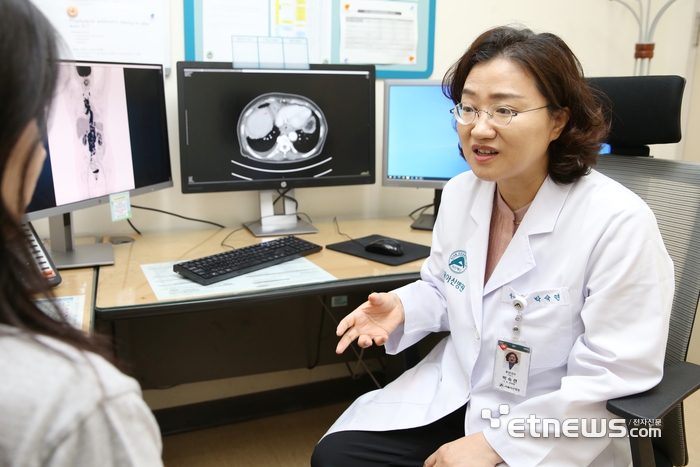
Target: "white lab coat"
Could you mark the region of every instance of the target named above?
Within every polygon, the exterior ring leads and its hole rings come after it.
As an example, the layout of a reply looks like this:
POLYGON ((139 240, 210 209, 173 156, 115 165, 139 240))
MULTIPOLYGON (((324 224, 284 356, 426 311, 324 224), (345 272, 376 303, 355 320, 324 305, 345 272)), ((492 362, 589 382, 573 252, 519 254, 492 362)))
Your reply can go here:
POLYGON ((558 419, 614 419, 605 408, 606 400, 643 391, 656 385, 661 378, 674 285, 672 262, 665 249, 653 213, 641 199, 620 184, 595 171, 572 184, 558 185, 547 177, 488 282, 483 285, 495 184, 477 179, 471 171, 457 176, 446 185, 433 237, 431 254, 422 267, 420 280, 397 290, 406 311, 406 321, 392 333, 385 347, 388 353, 398 353, 432 332, 451 331, 424 360, 383 389, 363 395, 332 426, 328 433, 344 430, 382 431, 422 426, 442 417, 469 402, 464 430, 468 434, 483 431, 488 441, 509 466, 611 466, 630 465, 628 438, 533 437, 526 426, 524 438, 512 438, 506 430, 510 419, 534 417, 558 419), (532 349, 526 397, 492 389, 497 339, 511 338, 515 314, 512 295, 526 298, 520 335, 532 349), (490 409, 493 418, 499 417, 499 404, 507 404, 511 411, 500 418, 500 427, 491 428, 481 409, 490 409))

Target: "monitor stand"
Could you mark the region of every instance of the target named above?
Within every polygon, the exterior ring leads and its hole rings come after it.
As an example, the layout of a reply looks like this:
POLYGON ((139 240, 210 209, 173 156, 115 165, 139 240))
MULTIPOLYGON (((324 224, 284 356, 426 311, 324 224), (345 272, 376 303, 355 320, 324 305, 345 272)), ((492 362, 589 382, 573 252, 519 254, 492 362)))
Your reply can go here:
POLYGON ((51 246, 49 250, 49 253, 57 269, 66 269, 110 265, 114 264, 114 257, 112 245, 107 243, 100 243, 75 245, 72 224, 72 213, 69 213, 60 215, 49 217, 49 225, 51 246))
POLYGON ((432 232, 436 220, 440 205, 441 201, 442 189, 436 189, 435 191, 433 209, 433 214, 421 214, 414 222, 411 226, 411 228, 419 230, 431 230, 432 232))
POLYGON ((411 229, 422 230, 427 230, 432 231, 435 223, 436 218, 434 214, 421 214, 411 225, 411 229))
POLYGON ((290 198, 294 198, 294 190, 290 190, 285 193, 289 197, 283 197, 284 207, 284 214, 274 214, 274 203, 276 198, 282 196, 275 190, 259 191, 261 219, 246 225, 249 231, 257 237, 284 235, 292 235, 313 233, 317 233, 318 229, 308 222, 298 219, 296 211, 296 203, 290 198))

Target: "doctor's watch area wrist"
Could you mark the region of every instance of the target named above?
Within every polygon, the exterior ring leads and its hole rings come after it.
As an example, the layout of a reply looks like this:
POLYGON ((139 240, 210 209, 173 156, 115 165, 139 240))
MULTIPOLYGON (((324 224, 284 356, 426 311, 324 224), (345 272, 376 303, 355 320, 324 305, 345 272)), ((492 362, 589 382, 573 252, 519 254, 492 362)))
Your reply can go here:
POLYGON ((399 309, 401 312, 401 319, 399 324, 401 324, 405 322, 405 310, 402 302, 400 298, 396 293, 391 292, 387 295, 391 296, 394 301, 395 307, 399 309))

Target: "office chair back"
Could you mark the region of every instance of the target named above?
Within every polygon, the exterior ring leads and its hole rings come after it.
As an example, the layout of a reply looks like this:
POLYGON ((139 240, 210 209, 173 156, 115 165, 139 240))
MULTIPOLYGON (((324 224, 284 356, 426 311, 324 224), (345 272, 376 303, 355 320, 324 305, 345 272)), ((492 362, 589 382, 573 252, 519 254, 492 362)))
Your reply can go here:
MULTIPOLYGON (((665 363, 669 365, 686 359, 691 333, 700 295, 700 164, 673 160, 612 155, 603 155, 598 158, 597 170, 624 185, 642 198, 654 212, 665 244, 674 266, 676 282, 665 363)), ((656 448, 667 455, 673 465, 686 465, 688 459, 683 419, 682 404, 663 418, 662 437, 653 441, 656 448)), ((634 310, 630 310, 630 318, 634 319, 634 310)), ((643 345, 644 336, 640 336, 640 345, 643 345)))
POLYGON ((649 155, 649 144, 657 144, 678 143, 681 139, 681 105, 685 83, 685 79, 679 76, 629 76, 627 77, 600 77, 588 78, 589 85, 603 92, 609 99, 611 106, 611 133, 607 142, 611 147, 611 153, 621 155, 632 155, 645 156, 649 155))
MULTIPOLYGON (((619 182, 637 194, 650 206, 656 217, 666 247, 673 261, 676 283, 670 323, 669 338, 666 350, 665 365, 669 365, 686 359, 692 328, 700 294, 700 164, 673 160, 613 155, 601 155, 595 169, 619 182)), ((687 451, 683 420, 682 404, 663 418, 662 437, 654 440, 654 447, 668 457, 673 466, 683 466, 687 464, 687 451)))
MULTIPOLYGON (((676 286, 670 322, 669 338, 665 358, 666 366, 686 359, 692 328, 700 294, 700 164, 643 157, 625 157, 630 155, 649 156, 649 144, 675 143, 681 141, 681 110, 685 79, 679 76, 636 76, 632 77, 606 77, 588 78, 589 85, 602 92, 604 103, 611 110, 611 131, 607 142, 611 147, 611 155, 600 156, 596 169, 616 180, 640 196, 654 212, 666 247, 674 263, 676 286)), ((688 463, 682 404, 663 418, 662 438, 654 440, 654 448, 664 454, 673 465, 684 466, 688 463)))

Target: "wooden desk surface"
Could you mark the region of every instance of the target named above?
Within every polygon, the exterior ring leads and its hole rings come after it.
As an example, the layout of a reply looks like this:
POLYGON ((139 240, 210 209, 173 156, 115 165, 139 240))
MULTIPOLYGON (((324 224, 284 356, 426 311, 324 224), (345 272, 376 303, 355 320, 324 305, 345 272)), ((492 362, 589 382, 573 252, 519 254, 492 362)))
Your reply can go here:
MULTIPOLYGON (((111 310, 159 303, 141 268, 141 264, 188 260, 229 250, 220 243, 235 229, 221 229, 177 232, 148 233, 134 237, 137 241, 114 246, 115 265, 100 267, 97 289, 96 308, 100 310, 111 310)), ((389 266, 323 248, 320 252, 305 257, 340 280, 403 274, 418 274, 424 259, 398 266, 389 266)), ((408 216, 403 218, 347 221, 339 221, 340 231, 354 239, 376 234, 430 246, 432 232, 410 229, 412 221, 408 216)), ((313 224, 319 229, 319 233, 298 236, 323 246, 348 240, 348 238, 338 233, 333 223, 313 224)), ((226 239, 226 244, 238 249, 270 238, 256 238, 245 229, 236 232, 226 239)))
POLYGON ((84 296, 83 331, 90 332, 92 328, 93 290, 94 276, 94 272, 93 268, 84 268, 80 269, 59 270, 62 280, 62 282, 53 290, 56 297, 84 296))

